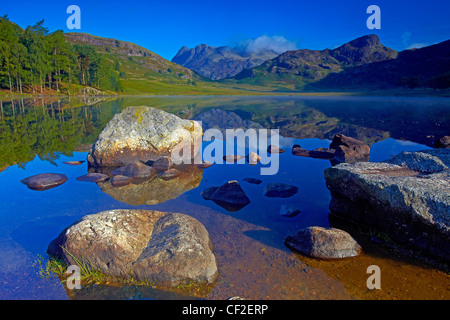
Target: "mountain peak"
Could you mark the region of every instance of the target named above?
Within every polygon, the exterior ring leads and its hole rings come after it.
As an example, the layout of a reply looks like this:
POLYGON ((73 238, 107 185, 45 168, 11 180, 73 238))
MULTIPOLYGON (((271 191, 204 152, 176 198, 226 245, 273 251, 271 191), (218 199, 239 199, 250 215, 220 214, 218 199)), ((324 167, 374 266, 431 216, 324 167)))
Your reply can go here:
POLYGON ((358 65, 367 63, 393 59, 397 57, 398 52, 382 45, 380 40, 377 35, 373 34, 371 35, 366 35, 353 40, 335 49, 330 51, 330 54, 341 63, 345 66, 350 65, 358 65))
POLYGON ((378 36, 374 34, 370 34, 372 35, 366 35, 353 40, 348 43, 348 44, 358 48, 367 47, 373 47, 382 46, 381 42, 378 36))

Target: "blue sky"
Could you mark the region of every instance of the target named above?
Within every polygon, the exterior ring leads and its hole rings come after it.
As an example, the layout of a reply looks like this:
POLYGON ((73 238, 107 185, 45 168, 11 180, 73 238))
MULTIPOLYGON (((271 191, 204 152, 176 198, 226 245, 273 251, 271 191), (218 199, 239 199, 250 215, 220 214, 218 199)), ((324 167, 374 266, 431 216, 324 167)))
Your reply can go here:
POLYGON ((297 48, 320 49, 333 48, 360 36, 373 33, 379 36, 383 44, 397 50, 433 44, 450 39, 450 0, 389 0, 342 0, 338 1, 320 0, 313 1, 295 0, 229 0, 225 1, 211 0, 184 0, 108 1, 62 0, 60 1, 2 1, 0 8, 0 15, 8 14, 9 18, 23 28, 45 18, 45 25, 52 31, 61 29, 67 32, 66 21, 69 16, 66 12, 68 5, 78 5, 81 9, 81 32, 132 42, 142 46, 170 60, 183 45, 191 47, 204 43, 214 46, 233 45, 249 39, 255 39, 262 36, 273 37, 284 37, 289 43, 297 48), (378 5, 381 9, 381 30, 369 30, 366 26, 366 21, 369 16, 365 11, 369 5, 378 5))

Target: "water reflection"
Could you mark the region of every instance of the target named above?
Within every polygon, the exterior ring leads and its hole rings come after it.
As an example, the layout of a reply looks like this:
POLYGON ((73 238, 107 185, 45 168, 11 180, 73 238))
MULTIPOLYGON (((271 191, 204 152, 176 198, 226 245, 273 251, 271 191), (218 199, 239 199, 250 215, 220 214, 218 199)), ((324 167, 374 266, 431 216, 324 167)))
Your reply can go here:
MULTIPOLYGON (((385 270, 390 270, 389 289, 395 298, 408 298, 408 293, 415 289, 420 298, 432 297, 424 288, 436 286, 441 295, 448 277, 431 269, 426 270, 399 260, 391 261, 374 249, 358 260, 344 261, 334 264, 316 263, 294 255, 282 245, 284 237, 310 225, 329 226, 329 196, 322 173, 330 165, 329 161, 291 155, 291 148, 296 143, 309 150, 328 146, 337 132, 362 140, 371 146, 370 161, 382 161, 402 151, 420 150, 432 145, 432 139, 449 133, 450 103, 444 99, 330 98, 286 97, 124 97, 91 105, 46 99, 3 101, 0 118, 0 172, 0 185, 6 186, 2 193, 4 214, 0 216, 0 266, 8 275, 0 273, 0 282, 6 283, 2 298, 47 298, 60 289, 49 289, 53 284, 41 281, 28 267, 35 254, 45 252, 49 242, 64 228, 81 216, 111 208, 127 208, 142 205, 146 209, 189 214, 203 223, 210 234, 221 271, 217 284, 205 297, 223 299, 236 295, 258 299, 270 298, 279 299, 333 299, 341 297, 379 298, 366 292, 365 282, 356 283, 353 276, 356 272, 364 277, 366 272, 357 268, 359 263, 380 265, 385 270), (261 165, 237 164, 214 165, 204 170, 194 168, 186 174, 171 180, 155 179, 116 188, 106 181, 97 185, 93 182, 78 182, 76 178, 90 172, 86 163, 76 166, 65 165, 63 161, 86 160, 87 152, 108 121, 120 110, 131 105, 147 105, 163 109, 184 118, 193 118, 217 109, 224 111, 224 119, 233 118, 222 126, 219 118, 215 125, 226 129, 245 124, 280 129, 280 146, 288 151, 280 155, 280 171, 274 176, 260 176, 261 165), (230 212, 211 201, 204 200, 200 193, 209 187, 220 186, 231 180, 237 180, 252 202, 237 212, 230 212), (27 189, 19 180, 32 175, 53 171, 53 164, 70 178, 64 185, 38 194, 27 189), (299 186, 299 193, 289 199, 264 198, 263 189, 267 184, 278 182, 299 186), (296 207, 302 212, 294 217, 282 217, 279 210, 284 204, 296 207), (262 184, 252 184, 243 180, 247 177, 259 178, 262 184), (424 275, 418 280, 417 272, 424 275), (409 271, 404 275, 405 265, 409 271), (349 275, 342 281, 342 275, 349 275)), ((147 293, 125 289, 97 286, 67 296, 74 299, 93 298, 129 299, 150 298, 160 299, 183 298, 172 294, 166 296, 154 291, 147 293)), ((248 150, 239 145, 236 154, 246 155, 248 150)), ((381 290, 380 298, 388 299, 387 290, 381 290)))
MULTIPOLYGON (((127 185, 119 187, 115 187, 111 184, 110 180, 97 183, 102 191, 118 201, 135 206, 144 205, 154 205, 159 203, 163 203, 171 199, 174 199, 190 190, 197 188, 199 186, 202 179, 203 170, 194 165, 185 165, 183 166, 177 166, 177 170, 181 171, 181 175, 175 178, 167 180, 154 176, 150 179, 138 179, 127 185)), ((97 171, 102 169, 94 169, 97 171)), ((91 172, 95 171, 92 168, 91 172)))
POLYGON ((375 143, 390 138, 405 140, 432 146, 434 139, 448 134, 450 119, 449 111, 450 104, 446 98, 402 98, 334 97, 141 97, 112 98, 105 101, 105 98, 93 98, 88 101, 81 99, 58 98, 22 99, 1 101, 0 124, 0 171, 13 164, 24 165, 37 155, 42 159, 52 162, 61 155, 70 155, 74 151, 87 151, 110 119, 125 107, 133 105, 147 105, 159 108, 185 118, 203 120, 205 129, 215 127, 220 129, 235 128, 274 128, 280 130, 280 135, 299 139, 314 138, 331 140, 335 134, 341 133, 365 142, 370 146, 375 143))

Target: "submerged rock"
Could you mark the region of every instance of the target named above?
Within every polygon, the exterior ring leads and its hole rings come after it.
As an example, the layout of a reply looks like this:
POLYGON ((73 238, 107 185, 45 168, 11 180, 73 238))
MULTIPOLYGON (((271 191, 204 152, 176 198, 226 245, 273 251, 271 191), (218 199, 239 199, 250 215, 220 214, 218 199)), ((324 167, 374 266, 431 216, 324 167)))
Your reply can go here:
POLYGON ((20 181, 29 187, 28 188, 33 190, 40 191, 44 191, 58 186, 63 184, 68 180, 67 176, 63 174, 49 173, 43 173, 45 174, 40 174, 29 177, 20 181))
POLYGON ((122 187, 127 185, 131 183, 133 179, 133 178, 127 176, 119 175, 115 175, 110 181, 110 182, 113 187, 122 187))
POLYGON ((289 236, 285 238, 285 244, 294 249, 310 257, 318 259, 336 259, 352 257, 359 255, 361 251, 360 245, 346 232, 342 230, 334 228, 325 228, 314 226, 300 230, 297 234, 289 236))
POLYGON ((139 162, 135 162, 137 163, 130 163, 113 171, 112 172, 113 175, 121 175, 133 178, 148 178, 156 174, 156 170, 154 168, 139 162))
POLYGON ((217 204, 225 209, 229 211, 238 211, 251 202, 237 181, 230 181, 219 187, 212 187, 205 189, 202 193, 203 198, 206 200, 213 200, 217 204))
POLYGON ((164 157, 161 157, 152 164, 152 168, 159 172, 168 170, 173 167, 173 162, 171 158, 167 156, 162 156, 164 157))
POLYGON ((72 166, 76 166, 80 165, 86 161, 66 161, 62 163, 65 164, 72 166))
POLYGON ((249 183, 254 184, 261 184, 262 182, 262 180, 256 178, 252 178, 248 177, 249 178, 244 178, 243 180, 249 183))
POLYGON ((297 215, 301 212, 300 210, 292 206, 288 205, 281 205, 280 214, 281 216, 288 217, 293 217, 297 215))
POLYGON ((331 193, 330 211, 334 214, 352 221, 369 226, 386 234, 393 240, 399 243, 414 247, 430 254, 450 261, 450 171, 448 167, 450 163, 450 149, 435 149, 409 153, 403 153, 385 162, 375 163, 363 162, 352 164, 341 164, 325 170, 325 177, 327 186, 331 193))
POLYGON ((78 181, 93 182, 100 182, 104 181, 110 177, 106 174, 100 173, 89 173, 87 174, 79 177, 78 176, 76 180, 78 181))
POLYGON ((178 177, 182 175, 183 173, 183 172, 174 168, 167 170, 162 173, 159 177, 160 179, 167 180, 173 179, 178 177))
POLYGON ((195 121, 182 119, 174 115, 152 107, 140 106, 142 107, 128 107, 114 117, 106 126, 98 137, 87 157, 90 166, 96 167, 109 166, 122 166, 128 163, 154 161, 163 156, 171 156, 173 150, 177 151, 184 150, 189 150, 190 154, 182 156, 192 158, 198 153, 201 144, 202 134, 201 126, 195 121))
POLYGON ((265 187, 264 190, 264 195, 268 197, 278 197, 285 198, 290 197, 297 193, 299 189, 295 186, 290 185, 282 183, 271 183, 265 187))
POLYGON ((79 261, 87 261, 92 269, 111 275, 123 278, 130 278, 164 284, 170 284, 189 283, 193 281, 210 283, 214 281, 218 274, 217 264, 212 248, 208 232, 200 222, 188 215, 146 210, 111 210, 85 216, 61 232, 59 236, 51 242, 47 250, 48 254, 63 260, 69 264, 75 264, 79 261))

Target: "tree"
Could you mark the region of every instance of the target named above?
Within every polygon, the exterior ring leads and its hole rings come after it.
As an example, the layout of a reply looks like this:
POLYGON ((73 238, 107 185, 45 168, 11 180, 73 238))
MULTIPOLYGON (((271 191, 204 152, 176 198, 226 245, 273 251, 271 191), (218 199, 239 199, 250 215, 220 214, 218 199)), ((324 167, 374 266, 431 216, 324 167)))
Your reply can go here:
POLYGON ((48 42, 45 37, 48 33, 48 29, 43 27, 44 19, 32 26, 28 26, 25 31, 22 38, 23 44, 27 47, 28 57, 28 65, 30 69, 32 75, 32 79, 33 91, 34 93, 34 86, 38 83, 35 78, 38 77, 40 88, 41 94, 43 91, 44 79, 47 72, 49 68, 49 56, 47 52, 48 46, 48 42))

